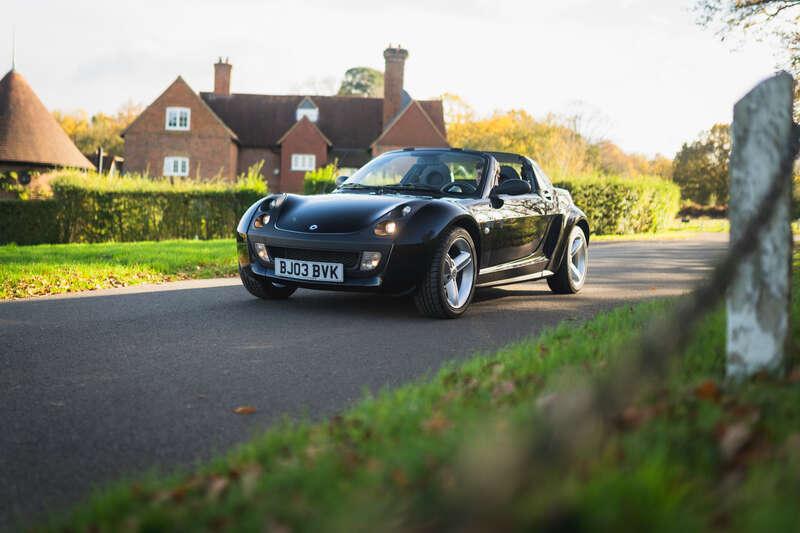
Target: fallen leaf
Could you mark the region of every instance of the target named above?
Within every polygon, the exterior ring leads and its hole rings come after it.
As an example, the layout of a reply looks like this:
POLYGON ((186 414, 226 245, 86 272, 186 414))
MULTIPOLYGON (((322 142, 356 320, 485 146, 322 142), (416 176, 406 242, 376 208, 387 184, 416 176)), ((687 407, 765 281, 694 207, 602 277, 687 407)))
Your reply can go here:
POLYGON ((497 384, 494 388, 492 394, 494 398, 505 396, 512 394, 516 389, 515 385, 513 381, 505 381, 497 384))
POLYGON ((404 487, 408 485, 408 479, 404 472, 400 469, 394 469, 392 472, 392 478, 395 484, 400 487, 404 487))
POLYGON ((436 433, 440 432, 447 429, 452 426, 452 423, 439 412, 432 415, 429 419, 423 422, 422 427, 425 431, 436 433))
POLYGON ((744 422, 739 422, 725 427, 720 438, 719 446, 722 457, 727 461, 731 460, 748 444, 751 439, 753 434, 751 424, 744 422))
POLYGON ((234 409, 233 412, 237 414, 245 415, 249 415, 254 413, 257 411, 255 407, 251 406, 239 406, 234 409))
POLYGON ((208 500, 215 501, 219 499, 220 495, 224 492, 227 487, 229 483, 228 479, 224 477, 218 476, 213 476, 208 485, 207 493, 206 495, 208 500))
POLYGON ((637 427, 645 420, 646 416, 644 411, 635 406, 627 406, 619 416, 619 420, 623 427, 627 429, 633 429, 637 427))
POLYGON ((717 402, 722 394, 719 388, 713 380, 706 380, 694 389, 695 396, 700 399, 717 402))

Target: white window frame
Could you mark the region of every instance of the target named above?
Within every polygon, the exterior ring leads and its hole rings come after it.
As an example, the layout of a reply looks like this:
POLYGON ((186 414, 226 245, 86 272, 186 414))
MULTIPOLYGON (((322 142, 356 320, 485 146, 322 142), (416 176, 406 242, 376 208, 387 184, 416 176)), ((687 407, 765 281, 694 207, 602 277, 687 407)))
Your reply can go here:
POLYGON ((189 170, 190 162, 188 157, 178 156, 168 156, 164 158, 163 176, 174 176, 185 177, 189 175, 189 170))
POLYGON ((165 114, 165 129, 169 131, 189 131, 191 128, 191 109, 184 107, 167 107, 165 114), (174 117, 174 121, 170 120, 174 117))
POLYGON ((303 117, 307 117, 312 123, 318 122, 319 112, 318 108, 298 108, 296 111, 296 121, 300 121, 303 117))
POLYGON ((316 158, 315 154, 309 154, 295 153, 291 155, 291 171, 312 171, 316 169, 316 158))

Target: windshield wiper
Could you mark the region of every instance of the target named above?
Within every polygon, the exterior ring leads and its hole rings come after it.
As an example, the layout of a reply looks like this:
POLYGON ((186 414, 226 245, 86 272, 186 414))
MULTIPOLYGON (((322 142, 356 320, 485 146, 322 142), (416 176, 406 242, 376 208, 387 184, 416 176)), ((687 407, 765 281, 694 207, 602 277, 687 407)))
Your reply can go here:
POLYGON ((376 189, 379 187, 369 185, 365 185, 360 183, 347 183, 338 188, 343 189, 376 189))

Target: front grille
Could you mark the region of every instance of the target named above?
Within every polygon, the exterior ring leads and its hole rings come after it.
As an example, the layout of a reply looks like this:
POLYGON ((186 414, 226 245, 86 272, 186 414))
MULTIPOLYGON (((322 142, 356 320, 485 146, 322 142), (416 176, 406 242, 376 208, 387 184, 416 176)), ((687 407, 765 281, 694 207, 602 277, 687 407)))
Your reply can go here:
POLYGON ((344 252, 334 251, 312 250, 296 249, 277 247, 269 247, 269 253, 271 257, 319 262, 338 263, 342 263, 347 268, 354 268, 359 264, 359 252, 344 252))

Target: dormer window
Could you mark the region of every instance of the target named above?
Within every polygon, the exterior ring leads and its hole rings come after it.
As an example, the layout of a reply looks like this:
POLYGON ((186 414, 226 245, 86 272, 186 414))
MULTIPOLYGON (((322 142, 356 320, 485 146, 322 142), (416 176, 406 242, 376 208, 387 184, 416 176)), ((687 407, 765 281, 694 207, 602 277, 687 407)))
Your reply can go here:
POLYGON ((296 120, 299 121, 304 117, 308 118, 312 122, 317 122, 319 116, 319 112, 318 108, 311 98, 305 97, 298 106, 296 110, 296 120))
POLYGON ((190 123, 191 111, 189 108, 181 107, 167 107, 166 114, 165 129, 175 131, 186 131, 190 130, 190 123))

